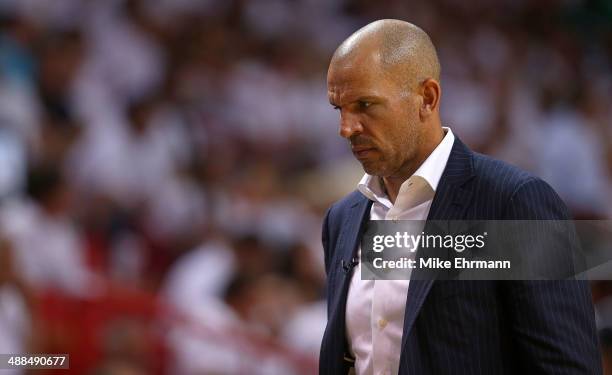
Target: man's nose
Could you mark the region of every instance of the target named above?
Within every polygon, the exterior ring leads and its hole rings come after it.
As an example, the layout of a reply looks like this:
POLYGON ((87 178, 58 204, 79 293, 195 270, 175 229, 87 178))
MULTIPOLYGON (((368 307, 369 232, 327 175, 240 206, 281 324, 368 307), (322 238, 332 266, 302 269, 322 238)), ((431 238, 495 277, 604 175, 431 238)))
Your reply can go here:
POLYGON ((360 122, 358 116, 353 116, 349 114, 341 114, 341 117, 339 133, 342 138, 350 139, 354 135, 363 133, 363 127, 360 122))

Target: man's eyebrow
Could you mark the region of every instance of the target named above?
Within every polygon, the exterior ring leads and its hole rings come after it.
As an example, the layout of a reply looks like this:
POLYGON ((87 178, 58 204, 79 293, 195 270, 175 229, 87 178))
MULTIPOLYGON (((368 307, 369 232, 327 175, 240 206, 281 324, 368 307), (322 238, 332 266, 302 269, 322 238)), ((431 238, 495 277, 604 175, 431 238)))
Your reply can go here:
MULTIPOLYGON (((356 95, 354 98, 347 102, 347 104, 353 103, 361 101, 366 101, 379 102, 383 101, 382 98, 375 95, 366 95, 360 96, 356 95)), ((330 104, 335 107, 340 105, 334 103, 333 100, 329 100, 330 104)))
POLYGON ((363 96, 359 96, 356 100, 353 101, 381 101, 381 98, 377 96, 373 95, 367 95, 363 96))

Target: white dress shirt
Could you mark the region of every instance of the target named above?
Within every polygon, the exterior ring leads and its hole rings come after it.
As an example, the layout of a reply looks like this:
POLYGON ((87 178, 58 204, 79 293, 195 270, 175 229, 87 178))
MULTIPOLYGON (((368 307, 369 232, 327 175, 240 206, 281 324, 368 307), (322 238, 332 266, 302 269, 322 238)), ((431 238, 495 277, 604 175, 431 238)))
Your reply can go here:
MULTIPOLYGON (((409 280, 361 280, 361 261, 353 271, 348 293, 346 309, 346 332, 350 350, 355 359, 355 372, 359 375, 398 374, 404 316, 409 280)), ((370 220, 426 220, 441 176, 446 166, 455 138, 451 130, 444 126, 445 136, 441 142, 411 177, 402 184, 394 204, 388 199, 379 177, 365 174, 357 186, 360 192, 373 202, 370 213, 370 220)))

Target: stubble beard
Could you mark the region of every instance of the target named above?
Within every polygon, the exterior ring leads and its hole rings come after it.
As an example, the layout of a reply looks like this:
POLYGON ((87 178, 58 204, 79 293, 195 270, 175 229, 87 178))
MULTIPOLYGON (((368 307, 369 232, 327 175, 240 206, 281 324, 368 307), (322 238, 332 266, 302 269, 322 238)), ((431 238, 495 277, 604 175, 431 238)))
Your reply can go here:
POLYGON ((403 177, 407 178, 417 170, 413 170, 414 168, 413 163, 416 157, 416 151, 419 140, 417 135, 408 135, 401 140, 396 147, 396 149, 391 151, 395 157, 385 157, 384 155, 375 163, 379 165, 373 165, 367 168, 364 162, 362 165, 366 173, 380 177, 403 177))

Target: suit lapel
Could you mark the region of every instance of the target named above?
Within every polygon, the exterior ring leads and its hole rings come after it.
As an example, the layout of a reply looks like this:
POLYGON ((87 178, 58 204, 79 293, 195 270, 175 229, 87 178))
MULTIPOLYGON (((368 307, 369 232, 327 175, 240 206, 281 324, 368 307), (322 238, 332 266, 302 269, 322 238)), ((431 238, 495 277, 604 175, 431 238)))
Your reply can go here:
MULTIPOLYGON (((467 181, 473 177, 473 164, 472 152, 456 137, 448 161, 437 188, 427 220, 456 220, 463 219, 473 193, 471 189, 465 186, 467 181)), ((402 354, 407 337, 432 286, 435 274, 428 275, 428 277, 419 277, 416 272, 411 279, 407 296, 402 342, 402 354)), ((423 255, 420 251, 417 256, 423 255)))
POLYGON ((353 259, 356 255, 358 243, 364 228, 364 224, 369 218, 369 209, 373 202, 364 197, 351 206, 351 210, 344 220, 338 242, 337 249, 340 253, 334 266, 338 274, 336 283, 340 288, 340 293, 336 294, 337 298, 333 301, 331 312, 331 316, 342 314, 342 322, 344 322, 344 314, 348 289, 349 284, 352 272, 352 267, 347 266, 353 263, 353 259))
POLYGON ((336 247, 337 254, 334 258, 329 278, 333 281, 333 287, 336 291, 333 299, 330 303, 330 310, 329 321, 323 339, 322 347, 332 348, 330 352, 322 351, 320 361, 327 370, 322 373, 344 373, 344 356, 348 352, 347 348, 345 320, 345 313, 348 291, 353 270, 352 261, 356 254, 359 239, 365 223, 369 217, 369 212, 372 202, 364 197, 354 203, 345 217, 336 247))

